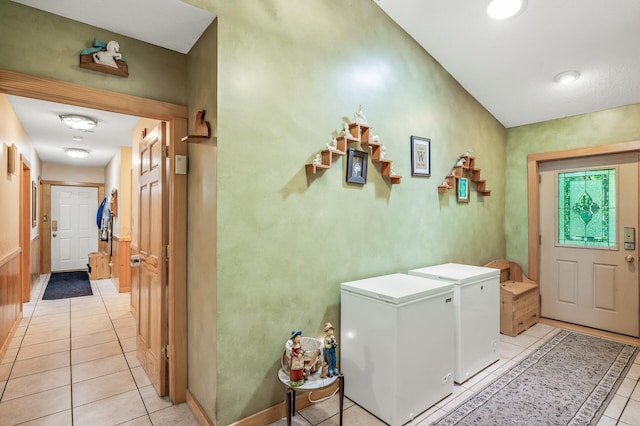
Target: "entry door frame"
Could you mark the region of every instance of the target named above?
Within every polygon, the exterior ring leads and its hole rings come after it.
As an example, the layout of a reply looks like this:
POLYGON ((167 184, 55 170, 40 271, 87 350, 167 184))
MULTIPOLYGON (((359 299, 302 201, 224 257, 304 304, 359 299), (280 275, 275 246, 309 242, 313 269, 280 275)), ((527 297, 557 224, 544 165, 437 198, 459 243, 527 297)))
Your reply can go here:
POLYGON ((540 163, 555 160, 563 160, 619 153, 632 152, 640 152, 640 141, 631 141, 622 143, 607 145, 566 150, 543 153, 529 154, 528 157, 527 174, 528 190, 528 247, 529 277, 536 282, 540 283, 540 219, 539 215, 540 203, 540 190, 539 185, 540 167, 540 163))
POLYGON ((188 144, 180 139, 187 134, 188 106, 158 101, 56 80, 0 69, 0 93, 13 95, 125 114, 155 119, 167 122, 169 126, 168 139, 168 156, 170 164, 168 178, 169 214, 169 258, 168 287, 169 345, 168 349, 169 377, 169 397, 174 404, 186 401, 187 385, 187 293, 186 288, 187 274, 186 270, 187 198, 187 175, 175 174, 176 155, 188 155, 188 144))

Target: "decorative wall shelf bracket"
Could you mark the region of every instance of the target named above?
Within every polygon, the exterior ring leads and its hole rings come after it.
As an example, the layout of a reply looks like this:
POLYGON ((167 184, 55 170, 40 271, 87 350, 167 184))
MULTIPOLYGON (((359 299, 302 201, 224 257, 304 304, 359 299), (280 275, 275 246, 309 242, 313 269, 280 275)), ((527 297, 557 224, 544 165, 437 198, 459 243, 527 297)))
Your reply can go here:
POLYGON ((477 183, 477 192, 484 196, 491 196, 491 190, 488 190, 486 186, 486 180, 481 178, 481 169, 475 167, 475 156, 464 155, 459 158, 458 162, 452 169, 451 174, 447 175, 443 181, 438 187, 438 193, 446 193, 449 189, 456 188, 456 179, 467 176, 473 182, 477 183), (461 160, 464 160, 462 165, 457 165, 461 160))
POLYGON ((202 110, 197 112, 196 116, 195 125, 195 133, 191 135, 184 136, 181 140, 184 142, 198 143, 211 138, 211 132, 210 123, 204 119, 205 117, 206 110, 202 110))

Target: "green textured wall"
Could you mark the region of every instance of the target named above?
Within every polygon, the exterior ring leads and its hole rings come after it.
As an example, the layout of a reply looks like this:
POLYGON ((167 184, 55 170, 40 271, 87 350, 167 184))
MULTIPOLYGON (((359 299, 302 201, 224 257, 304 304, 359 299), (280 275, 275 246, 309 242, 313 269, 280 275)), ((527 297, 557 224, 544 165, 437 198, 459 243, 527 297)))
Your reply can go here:
POLYGON ((0 0, 0 68, 118 92, 183 105, 187 103, 186 70, 186 55, 152 45, 104 30, 6 0, 0 0), (95 37, 106 43, 111 40, 117 40, 126 59, 129 69, 129 78, 124 78, 79 68, 79 52, 92 44, 95 37))
MULTIPOLYGON (((290 2, 285 0, 217 2, 210 0, 191 1, 218 14, 218 154, 217 341, 217 421, 223 426, 282 401, 283 390, 276 377, 284 344, 292 329, 302 329, 306 335, 318 335, 324 321, 339 325, 339 283, 449 261, 479 264, 504 256, 504 174, 506 130, 370 0, 290 2), (404 181, 391 187, 370 162, 368 182, 364 187, 345 184, 345 160, 339 157, 330 170, 309 178, 303 168, 361 104, 404 181), (453 191, 439 197, 436 188, 462 153, 471 146, 494 194, 484 199, 473 192, 469 204, 457 204, 453 191), (432 178, 410 177, 410 135, 432 137, 432 178)), ((199 386, 211 377, 190 374, 190 387, 199 386)), ((208 300, 197 300, 188 309, 214 308, 208 300)), ((190 181, 206 178, 198 175, 191 170, 190 181)), ((208 238, 207 232, 193 236, 198 240, 208 238)), ((189 251, 201 244, 190 239, 189 251)), ((197 208, 190 194, 189 209, 197 208)), ((193 265, 206 271, 210 266, 193 265)))
POLYGON ((528 210, 522 206, 527 206, 527 155, 534 153, 549 152, 582 147, 604 145, 640 139, 640 103, 629 106, 518 127, 509 129, 507 140, 506 175, 508 178, 505 189, 506 197, 505 216, 506 247, 507 258, 519 262, 528 272, 528 210))
MULTIPOLYGON (((216 186, 217 158, 215 137, 210 140, 195 144, 189 144, 188 215, 187 233, 188 249, 188 359, 189 389, 212 419, 215 419, 217 354, 216 347, 216 229, 217 199, 216 186)), ((210 123, 215 134, 217 99, 217 21, 214 21, 201 37, 188 54, 189 105, 189 117, 195 117, 197 110, 206 110, 205 117, 210 123)), ((193 131, 194 123, 190 119, 189 128, 193 131)))

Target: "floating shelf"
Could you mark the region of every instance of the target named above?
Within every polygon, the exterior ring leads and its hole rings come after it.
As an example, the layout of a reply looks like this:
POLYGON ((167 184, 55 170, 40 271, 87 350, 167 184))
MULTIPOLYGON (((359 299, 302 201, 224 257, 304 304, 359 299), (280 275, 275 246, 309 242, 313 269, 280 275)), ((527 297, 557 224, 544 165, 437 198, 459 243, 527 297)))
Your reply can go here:
POLYGON ((372 126, 365 124, 352 122, 344 125, 345 135, 336 138, 336 149, 326 149, 321 151, 321 164, 306 164, 305 169, 307 174, 315 174, 324 171, 332 166, 334 155, 342 156, 346 154, 349 143, 360 143, 362 147, 369 147, 372 151, 372 162, 381 164, 381 173, 383 177, 389 180, 391 184, 400 184, 402 177, 394 174, 392 175, 391 169, 392 161, 390 160, 381 158, 381 152, 382 144, 378 142, 370 142, 370 139, 372 126))
POLYGON ((195 133, 190 135, 185 136, 180 139, 184 142, 193 143, 199 143, 206 140, 210 139, 211 135, 211 131, 209 122, 204 120, 206 110, 202 110, 197 112, 195 122, 195 133))
POLYGON ((446 193, 448 190, 456 187, 456 179, 467 176, 469 176, 471 181, 477 183, 477 192, 484 196, 491 196, 491 190, 486 189, 486 180, 481 178, 481 169, 475 167, 475 157, 469 155, 465 155, 459 158, 465 160, 463 164, 459 166, 457 165, 452 168, 451 174, 447 175, 443 181, 442 184, 437 187, 439 193, 446 193))

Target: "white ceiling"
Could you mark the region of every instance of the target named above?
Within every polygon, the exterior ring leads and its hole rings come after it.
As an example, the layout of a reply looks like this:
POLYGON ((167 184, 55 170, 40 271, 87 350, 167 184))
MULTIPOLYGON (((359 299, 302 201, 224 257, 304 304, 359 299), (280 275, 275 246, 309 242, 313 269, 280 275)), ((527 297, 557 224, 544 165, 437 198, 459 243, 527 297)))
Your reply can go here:
POLYGON ((134 126, 139 122, 140 118, 126 115, 61 104, 9 95, 8 98, 13 108, 42 162, 67 164, 76 166, 103 167, 107 165, 121 146, 131 146, 134 126), (97 127, 91 132, 74 131, 68 128, 58 117, 62 114, 77 114, 86 115, 97 119, 98 123, 97 127), (74 159, 65 155, 64 148, 82 148, 91 152, 85 159, 74 159), (81 142, 72 141, 75 135, 84 138, 81 142))
POLYGON ((487 0, 376 0, 380 7, 422 46, 473 96, 506 127, 511 127, 606 109, 640 102, 640 0, 529 0, 524 12, 513 18, 502 21, 493 20, 486 15, 487 0), (554 75, 567 70, 578 70, 583 76, 577 81, 567 86, 553 82, 554 75))
MULTIPOLYGON (((214 19, 216 15, 178 0, 124 0, 65 0, 47 1, 37 0, 12 0, 16 2, 104 29, 152 44, 186 54, 191 48, 214 19)), ((123 52, 126 58, 126 46, 122 44, 123 52)))

